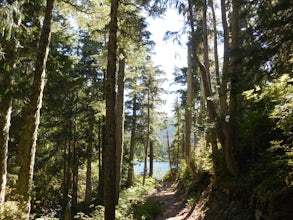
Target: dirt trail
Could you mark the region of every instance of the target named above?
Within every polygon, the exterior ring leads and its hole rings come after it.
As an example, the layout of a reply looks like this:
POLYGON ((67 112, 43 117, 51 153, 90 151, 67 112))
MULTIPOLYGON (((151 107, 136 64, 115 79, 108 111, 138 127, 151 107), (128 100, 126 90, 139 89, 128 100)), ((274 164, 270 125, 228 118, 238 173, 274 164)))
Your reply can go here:
POLYGON ((186 205, 185 196, 183 195, 179 195, 176 192, 175 188, 172 184, 172 182, 163 182, 157 189, 150 197, 152 200, 159 203, 161 208, 161 213, 154 219, 157 220, 177 220, 190 219, 188 218, 188 214, 190 211, 191 207, 187 207, 186 205))
POLYGON ((241 219, 245 220, 250 219, 254 219, 253 212, 247 208, 247 206, 238 201, 230 199, 224 192, 218 190, 216 195, 216 193, 212 194, 209 187, 202 188, 201 185, 196 185, 191 188, 186 186, 183 190, 181 186, 179 192, 176 191, 177 186, 171 182, 162 182, 156 190, 151 193, 150 199, 160 204, 161 210, 160 214, 156 216, 155 220, 200 220, 204 219, 208 220, 219 219, 241 219), (196 202, 192 204, 187 205, 186 197, 192 197, 196 202))

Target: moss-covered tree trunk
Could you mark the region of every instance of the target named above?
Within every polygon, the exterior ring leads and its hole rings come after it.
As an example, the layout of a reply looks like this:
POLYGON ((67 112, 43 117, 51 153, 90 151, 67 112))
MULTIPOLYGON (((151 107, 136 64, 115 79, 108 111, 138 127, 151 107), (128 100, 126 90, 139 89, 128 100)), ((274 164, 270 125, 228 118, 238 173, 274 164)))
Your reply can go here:
POLYGON ((116 153, 116 119, 115 115, 116 95, 115 88, 116 84, 115 81, 116 77, 117 45, 117 39, 118 25, 117 20, 118 12, 119 0, 112 0, 111 3, 111 7, 109 29, 108 55, 107 60, 107 64, 106 85, 105 89, 106 101, 106 111, 105 150, 104 180, 104 191, 105 213, 104 220, 115 220, 116 191, 116 182, 117 184, 116 175, 117 164, 116 153))
POLYGON ((51 21, 53 16, 53 12, 54 0, 47 0, 47 3, 45 11, 45 16, 42 29, 38 47, 37 52, 37 58, 35 68, 34 78, 31 92, 29 101, 25 107, 23 113, 23 125, 20 137, 19 146, 20 155, 19 160, 20 170, 18 174, 17 191, 21 198, 23 205, 24 210, 27 214, 27 218, 29 219, 31 195, 33 186, 33 179, 35 156, 36 144, 38 131, 38 127, 40 122, 40 112, 42 105, 43 92, 45 83, 45 76, 46 64, 48 55, 51 32, 51 21))

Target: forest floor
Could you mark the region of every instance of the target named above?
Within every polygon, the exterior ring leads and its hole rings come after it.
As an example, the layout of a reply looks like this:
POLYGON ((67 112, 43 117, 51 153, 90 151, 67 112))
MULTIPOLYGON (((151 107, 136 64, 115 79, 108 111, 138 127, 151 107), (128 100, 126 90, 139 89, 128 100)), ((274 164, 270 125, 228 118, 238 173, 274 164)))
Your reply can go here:
POLYGON ((150 199, 154 202, 158 203, 160 207, 160 212, 155 218, 155 220, 197 220, 228 219, 248 220, 253 218, 248 210, 236 201, 233 201, 227 198, 227 196, 221 196, 217 198, 212 198, 211 189, 210 191, 209 187, 199 189, 191 192, 188 188, 183 189, 179 187, 179 190, 177 184, 173 182, 163 182, 150 194, 150 199))

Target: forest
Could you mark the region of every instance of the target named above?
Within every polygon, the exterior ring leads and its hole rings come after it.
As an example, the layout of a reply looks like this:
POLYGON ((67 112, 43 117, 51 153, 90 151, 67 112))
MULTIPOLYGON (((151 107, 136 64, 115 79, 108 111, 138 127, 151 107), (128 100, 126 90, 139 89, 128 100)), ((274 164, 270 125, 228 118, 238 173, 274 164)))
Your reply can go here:
MULTIPOLYGON (((285 220, 293 219, 293 75, 293 8, 290 0, 78 0, 0 0, 0 185, 0 219, 106 219, 167 219, 158 217, 166 205, 150 198, 150 192, 169 183, 190 209, 185 217, 176 219, 273 219, 285 220), (161 66, 156 66, 152 60, 155 44, 151 39, 146 18, 162 17, 168 8, 175 8, 184 21, 184 26, 176 32, 167 31, 164 40, 179 42, 182 35, 188 35, 186 67, 174 67, 174 87, 180 88, 173 92, 174 102, 172 115, 165 113, 163 96, 167 91, 162 85, 166 80, 166 74, 161 66), (164 161, 169 163, 170 169, 161 181, 154 179, 154 161, 164 161), (133 166, 138 162, 144 163, 143 174, 136 173, 133 166)), ((167 205, 174 205, 176 201, 169 199, 167 205)))

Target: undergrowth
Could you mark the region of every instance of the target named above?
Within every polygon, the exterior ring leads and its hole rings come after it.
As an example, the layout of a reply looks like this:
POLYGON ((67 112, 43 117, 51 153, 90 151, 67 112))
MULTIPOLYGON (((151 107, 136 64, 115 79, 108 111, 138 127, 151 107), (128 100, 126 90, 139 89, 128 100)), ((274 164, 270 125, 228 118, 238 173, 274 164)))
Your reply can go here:
MULTIPOLYGON (((137 177, 134 182, 133 186, 123 190, 120 194, 119 203, 116 208, 116 220, 124 220, 129 219, 127 220, 138 219, 147 219, 151 220, 154 213, 159 212, 159 207, 155 204, 148 200, 147 199, 149 193, 156 185, 156 180, 152 178, 147 178, 145 184, 146 185, 142 185, 142 177, 137 177)), ((104 206, 98 206, 94 208, 93 214, 92 212, 90 216, 88 216, 82 213, 78 213, 75 217, 75 219, 89 220, 104 219, 104 206)))

